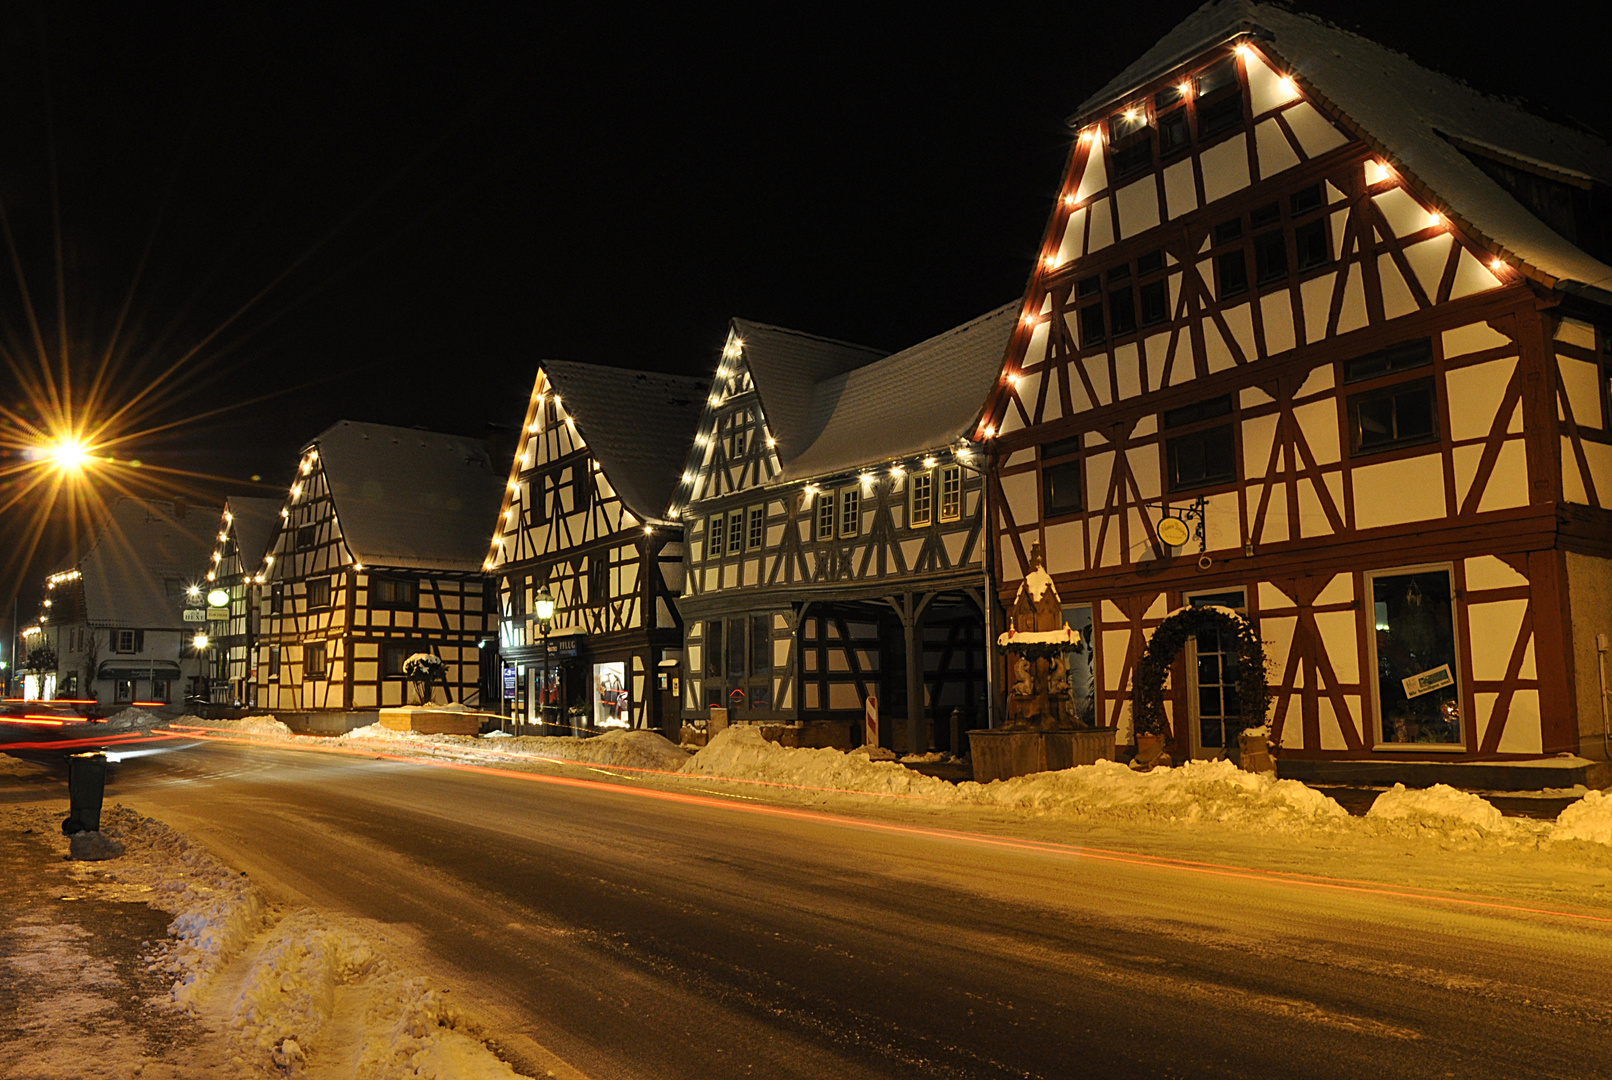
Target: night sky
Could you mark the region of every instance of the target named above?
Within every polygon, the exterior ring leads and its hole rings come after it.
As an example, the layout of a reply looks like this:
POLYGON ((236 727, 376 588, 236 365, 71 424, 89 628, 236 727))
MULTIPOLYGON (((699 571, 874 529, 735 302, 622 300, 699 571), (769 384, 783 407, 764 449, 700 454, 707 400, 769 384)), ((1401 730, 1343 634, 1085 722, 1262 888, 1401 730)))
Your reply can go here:
MULTIPOLYGON (((146 463, 150 491, 169 485, 152 465, 208 475, 185 483, 192 498, 282 491, 300 443, 340 417, 484 435, 490 424, 518 425, 538 360, 545 356, 702 374, 713 369, 729 316, 740 316, 897 350, 1022 293, 1066 154, 1065 116, 1197 5, 1185 2, 1024 5, 957 15, 936 4, 883 15, 864 5, 781 17, 747 5, 719 14, 592 5, 557 22, 552 7, 202 7, 57 2, 0 13, 0 194, 46 352, 59 357, 61 322, 78 385, 108 354, 114 403, 156 386, 121 434, 178 423, 116 449, 146 463)), ((1326 2, 1301 5, 1494 93, 1519 96, 1556 117, 1604 123, 1603 48, 1582 6, 1461 5, 1447 22, 1431 4, 1326 2)), ((25 567, 20 539, 27 501, 0 517, 0 623, 20 581, 26 618, 41 572, 71 557, 58 521, 25 567)), ((8 247, 0 271, 0 347, 33 372, 38 354, 8 247)), ((3 371, 8 405, 21 408, 14 372, 3 371)))

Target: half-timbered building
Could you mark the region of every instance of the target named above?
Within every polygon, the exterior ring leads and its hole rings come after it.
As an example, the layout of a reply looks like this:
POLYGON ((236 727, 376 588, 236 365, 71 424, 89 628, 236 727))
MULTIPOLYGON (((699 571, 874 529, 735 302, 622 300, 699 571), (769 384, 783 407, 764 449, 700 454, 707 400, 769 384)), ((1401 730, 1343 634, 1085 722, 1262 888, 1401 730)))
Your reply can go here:
POLYGON ((107 508, 82 556, 47 577, 36 624, 29 628, 25 672, 34 678, 29 696, 99 702, 109 706, 182 704, 206 677, 205 648, 196 648, 195 634, 202 627, 184 621, 199 566, 205 561, 217 508, 190 506, 186 501, 119 497, 107 508))
POLYGON ((675 733, 682 626, 677 609, 683 570, 683 525, 668 514, 706 390, 705 380, 565 361, 544 361, 539 368, 485 566, 497 580, 505 711, 523 722, 656 729, 675 733), (546 625, 538 616, 537 599, 546 589, 555 606, 546 625))
POLYGON ((188 590, 189 610, 204 615, 208 637, 210 699, 214 704, 252 706, 256 704, 255 666, 261 584, 259 573, 278 529, 282 501, 277 499, 232 495, 226 499, 209 565, 188 590), (219 589, 228 595, 227 603, 218 607, 210 603, 219 589))
POLYGON ((732 321, 690 456, 678 510, 690 531, 684 602, 687 683, 683 703, 686 716, 725 707, 730 721, 790 725, 800 744, 850 746, 864 741, 863 717, 876 710, 884 746, 912 750, 957 748, 963 731, 989 722, 983 456, 972 438, 981 408, 996 378, 1020 307, 1016 302, 893 355, 744 320, 732 321))
MULTIPOLYGON (((1237 0, 1203 7, 1079 108, 1068 164, 997 397, 981 426, 994 440, 993 502, 1001 597, 1014 595, 1039 542, 1073 624, 1092 648, 1070 662, 1095 715, 1127 739, 1132 672, 1151 629, 1177 607, 1214 603, 1255 622, 1268 652, 1272 735, 1288 771, 1323 758, 1383 761, 1523 758, 1575 750, 1604 757, 1596 636, 1612 630, 1612 415, 1608 408, 1612 153, 1604 143, 1426 70, 1399 53, 1291 10, 1237 0)), ((1212 757, 1235 745, 1235 670, 1227 643, 1208 633, 1191 642, 1172 679, 1173 753, 1212 757)))
POLYGON ((273 540, 253 578, 262 595, 257 652, 257 702, 290 723, 318 730, 338 730, 374 722, 378 709, 409 703, 403 662, 414 653, 434 653, 445 662, 444 684, 433 691, 458 704, 481 705, 494 695, 480 655, 492 647, 495 628, 489 587, 483 574, 487 524, 499 503, 501 483, 484 444, 469 438, 377 424, 340 421, 303 446, 273 540))

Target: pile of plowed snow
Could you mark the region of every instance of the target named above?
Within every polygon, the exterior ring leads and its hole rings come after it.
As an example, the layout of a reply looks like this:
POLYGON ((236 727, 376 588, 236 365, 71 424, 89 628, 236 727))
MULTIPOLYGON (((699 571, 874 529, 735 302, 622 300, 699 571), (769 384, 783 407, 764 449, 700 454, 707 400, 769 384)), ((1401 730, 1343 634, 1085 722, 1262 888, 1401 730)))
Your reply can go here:
POLYGON ((105 880, 118 886, 145 887, 141 898, 174 916, 168 932, 173 939, 158 963, 173 976, 172 1002, 231 1035, 242 1052, 235 1060, 241 1075, 354 1075, 379 1078, 454 1077, 458 1080, 513 1080, 518 1075, 481 1042, 477 1025, 450 1005, 441 989, 391 959, 380 925, 299 908, 280 919, 245 874, 238 873, 182 833, 116 804, 103 815, 103 832, 125 844, 125 856, 106 865, 105 880))
POLYGON ((947 782, 920 774, 892 761, 872 761, 864 754, 842 752, 834 749, 788 748, 765 740, 757 727, 731 727, 720 732, 681 767, 686 774, 752 779, 787 785, 884 795, 918 795, 956 802, 957 787, 947 782))
POLYGON ((983 784, 969 782, 955 785, 914 772, 895 762, 870 761, 865 755, 826 749, 792 749, 765 741, 756 728, 730 728, 720 733, 684 766, 684 773, 758 780, 826 790, 915 797, 959 805, 981 806, 1060 817, 1126 821, 1231 823, 1262 830, 1284 831, 1334 827, 1347 820, 1347 814, 1335 801, 1299 783, 1242 771, 1228 761, 1191 762, 1179 768, 1139 772, 1112 761, 983 784))
POLYGON ((294 734, 289 727, 271 715, 264 714, 232 719, 207 719, 187 715, 174 723, 218 730, 224 732, 262 737, 289 738, 294 734))
POLYGON ((1468 843, 1490 840, 1532 842, 1547 828, 1536 821, 1503 817, 1501 811, 1482 797, 1440 783, 1423 789, 1408 789, 1401 783, 1376 797, 1366 816, 1367 827, 1381 834, 1418 837, 1468 843))
POLYGON ((591 738, 549 736, 485 737, 424 734, 398 731, 375 724, 348 732, 341 740, 386 741, 406 746, 489 755, 528 756, 631 768, 677 771, 689 760, 689 754, 655 732, 643 730, 612 730, 591 738))
POLYGON ((976 800, 1004 808, 1058 816, 1095 817, 1134 822, 1195 822, 1229 824, 1265 831, 1305 831, 1338 827, 1347 821, 1348 813, 1331 798, 1294 780, 1279 780, 1269 774, 1246 772, 1227 760, 1185 762, 1181 767, 1138 771, 1112 761, 978 785, 961 785, 964 794, 975 794, 976 800))
POLYGON ((1612 799, 1600 791, 1590 791, 1581 799, 1565 808, 1559 815, 1549 837, 1554 841, 1578 840, 1612 846, 1612 799))

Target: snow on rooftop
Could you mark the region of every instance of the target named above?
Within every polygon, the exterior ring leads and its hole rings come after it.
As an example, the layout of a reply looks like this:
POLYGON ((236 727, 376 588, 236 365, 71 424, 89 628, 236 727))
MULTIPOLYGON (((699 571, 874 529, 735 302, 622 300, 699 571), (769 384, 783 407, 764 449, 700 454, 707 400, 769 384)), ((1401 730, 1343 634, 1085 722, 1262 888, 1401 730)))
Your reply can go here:
POLYGON ((1079 107, 1075 123, 1090 122, 1126 100, 1144 84, 1246 33, 1257 49, 1294 71, 1301 84, 1314 91, 1380 146, 1391 162, 1425 185, 1448 210, 1492 242, 1552 278, 1612 288, 1612 269, 1554 232, 1475 165, 1450 139, 1462 140, 1564 173, 1612 183, 1612 147, 1599 138, 1533 115, 1515 102, 1485 94, 1458 80, 1423 67, 1408 56, 1310 15, 1254 0, 1216 0, 1199 8, 1079 107))

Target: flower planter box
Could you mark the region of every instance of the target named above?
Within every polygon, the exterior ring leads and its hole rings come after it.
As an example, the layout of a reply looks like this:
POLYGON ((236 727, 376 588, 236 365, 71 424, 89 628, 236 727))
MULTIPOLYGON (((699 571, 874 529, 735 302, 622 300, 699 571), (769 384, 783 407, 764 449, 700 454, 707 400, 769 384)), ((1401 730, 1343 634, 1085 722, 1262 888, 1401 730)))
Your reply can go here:
POLYGON ((979 729, 968 731, 974 779, 981 783, 1041 772, 1059 770, 1115 758, 1115 728, 1096 728, 1081 730, 1042 732, 1025 732, 979 729))

